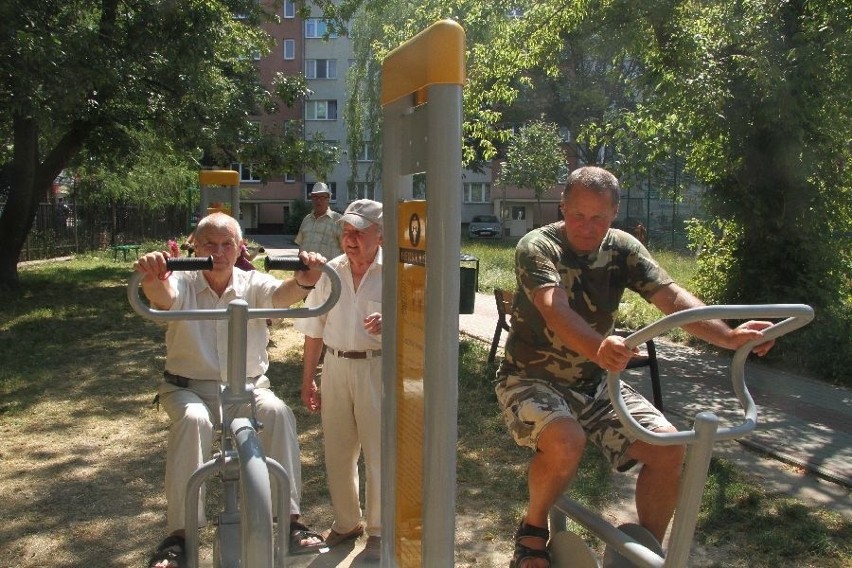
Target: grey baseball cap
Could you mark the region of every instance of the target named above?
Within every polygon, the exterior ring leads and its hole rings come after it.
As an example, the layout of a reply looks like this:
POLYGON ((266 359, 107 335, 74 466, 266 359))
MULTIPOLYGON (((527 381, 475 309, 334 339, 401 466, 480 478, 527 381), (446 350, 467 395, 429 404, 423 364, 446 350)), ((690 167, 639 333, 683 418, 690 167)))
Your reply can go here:
POLYGON ((371 224, 382 226, 382 204, 373 200, 365 199, 352 201, 346 209, 343 215, 338 221, 340 223, 348 223, 355 227, 360 231, 368 229, 371 224))

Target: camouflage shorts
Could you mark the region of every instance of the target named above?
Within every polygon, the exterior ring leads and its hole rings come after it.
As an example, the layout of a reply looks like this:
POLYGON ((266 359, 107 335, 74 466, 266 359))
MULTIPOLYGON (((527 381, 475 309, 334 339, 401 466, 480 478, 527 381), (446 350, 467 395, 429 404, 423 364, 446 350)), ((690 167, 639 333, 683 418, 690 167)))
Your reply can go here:
MULTIPOLYGON (((547 381, 504 374, 496 384, 495 389, 504 420, 517 444, 536 450, 539 433, 553 420, 568 417, 575 419, 583 429, 588 439, 599 448, 611 465, 620 471, 628 470, 636 463, 627 456, 628 447, 637 439, 628 433, 615 413, 604 380, 592 396, 547 381)), ((622 382, 622 395, 632 416, 644 427, 653 431, 670 425, 669 421, 653 405, 627 384, 622 382)))

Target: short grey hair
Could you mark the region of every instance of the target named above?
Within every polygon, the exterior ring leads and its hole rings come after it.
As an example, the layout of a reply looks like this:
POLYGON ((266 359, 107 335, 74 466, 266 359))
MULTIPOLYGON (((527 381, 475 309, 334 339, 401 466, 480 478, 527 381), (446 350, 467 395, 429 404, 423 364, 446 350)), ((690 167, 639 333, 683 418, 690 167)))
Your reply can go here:
POLYGON ((618 179, 610 172, 602 168, 594 166, 587 166, 576 169, 570 173, 564 189, 562 193, 562 200, 566 199, 571 189, 575 186, 581 186, 602 195, 609 192, 613 206, 618 207, 620 199, 620 185, 618 179))
POLYGON ((203 232, 210 228, 232 230, 236 236, 237 245, 241 243, 243 239, 241 226, 235 218, 223 212, 214 212, 202 218, 198 223, 194 233, 196 237, 203 232))

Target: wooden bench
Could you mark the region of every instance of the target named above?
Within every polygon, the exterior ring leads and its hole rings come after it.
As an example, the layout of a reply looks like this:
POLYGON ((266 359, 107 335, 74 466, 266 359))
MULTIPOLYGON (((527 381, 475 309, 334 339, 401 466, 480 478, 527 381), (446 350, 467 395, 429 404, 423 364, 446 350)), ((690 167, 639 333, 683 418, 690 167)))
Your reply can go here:
MULTIPOLYGON (((663 404, 656 349, 653 339, 646 341, 647 354, 634 356, 628 364, 626 369, 632 369, 644 367, 648 367, 651 380, 654 407, 663 412, 663 404)), ((497 307, 498 319, 488 359, 488 364, 494 361, 503 329, 508 332, 510 328, 508 318, 511 314, 511 309, 514 295, 513 291, 495 289, 494 293, 497 307)), ((615 334, 625 337, 631 333, 627 330, 616 330, 615 334)))
POLYGON ((138 256, 141 245, 137 244, 123 244, 119 245, 114 245, 110 247, 113 253, 113 259, 117 261, 118 254, 121 253, 124 261, 128 261, 127 260, 128 253, 132 252, 134 256, 130 258, 132 259, 138 256))
POLYGON ((504 330, 508 332, 510 328, 507 317, 511 312, 511 308, 514 295, 512 291, 496 289, 494 291, 498 315, 498 320, 488 358, 488 364, 494 361, 499 344, 500 336, 504 330))

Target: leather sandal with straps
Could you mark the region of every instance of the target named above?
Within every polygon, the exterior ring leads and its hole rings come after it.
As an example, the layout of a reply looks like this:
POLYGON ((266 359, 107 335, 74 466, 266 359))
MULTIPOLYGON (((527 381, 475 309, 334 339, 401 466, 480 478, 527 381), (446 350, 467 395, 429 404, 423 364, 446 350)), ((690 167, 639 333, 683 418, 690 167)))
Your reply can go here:
POLYGON ((185 540, 183 536, 172 534, 164 539, 158 546, 149 559, 148 566, 150 568, 158 566, 167 566, 170 568, 183 568, 185 565, 185 540))
POLYGON ((347 533, 339 533, 331 528, 325 536, 324 535, 325 542, 329 547, 333 547, 347 541, 356 539, 364 534, 364 525, 360 523, 347 533))
POLYGON ((541 549, 533 549, 521 543, 525 538, 538 538, 544 541, 545 547, 549 539, 549 529, 527 524, 524 520, 522 520, 515 534, 515 547, 513 556, 510 562, 510 568, 521 568, 524 561, 538 558, 545 559, 549 566, 551 560, 549 552, 547 548, 541 549))

